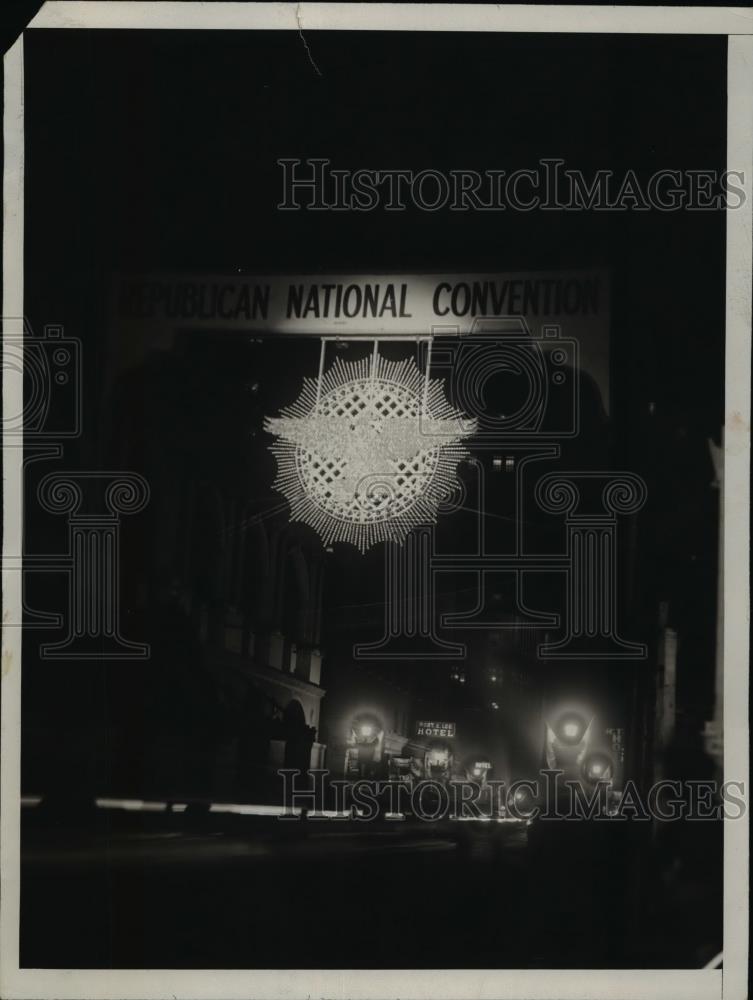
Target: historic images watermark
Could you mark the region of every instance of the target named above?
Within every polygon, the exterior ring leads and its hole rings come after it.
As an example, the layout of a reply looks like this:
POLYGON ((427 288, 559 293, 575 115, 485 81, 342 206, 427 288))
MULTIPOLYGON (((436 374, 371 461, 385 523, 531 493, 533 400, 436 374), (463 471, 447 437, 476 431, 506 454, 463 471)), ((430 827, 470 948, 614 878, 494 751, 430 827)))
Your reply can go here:
POLYGON ((55 517, 66 516, 62 531, 67 537, 67 546, 53 551, 38 551, 30 542, 28 529, 17 540, 17 551, 3 552, 3 574, 19 581, 22 597, 20 618, 6 611, 3 626, 65 633, 58 640, 39 644, 39 657, 48 660, 148 660, 150 653, 148 644, 128 640, 122 635, 120 597, 121 556, 120 537, 123 517, 140 513, 150 501, 150 486, 142 475, 130 470, 58 468, 39 477, 39 465, 62 462, 66 445, 80 438, 83 432, 83 345, 79 338, 68 336, 60 324, 46 324, 41 334, 35 332, 26 317, 0 317, 3 340, 2 374, 19 386, 17 408, 7 405, 0 421, 4 448, 23 450, 21 483, 27 504, 36 503, 39 509, 55 517), (33 607, 27 596, 27 584, 34 575, 61 574, 67 581, 66 605, 54 609, 33 607))
MULTIPOLYGON (((466 658, 466 647, 440 633, 442 628, 453 628, 452 638, 472 630, 539 629, 542 638, 553 628, 557 636, 537 643, 538 658, 555 660, 643 660, 647 654, 646 644, 627 640, 620 632, 618 596, 618 533, 621 523, 644 507, 649 489, 642 477, 628 470, 591 471, 572 469, 543 473, 539 465, 560 459, 562 442, 580 435, 581 388, 580 345, 576 338, 562 336, 560 325, 544 324, 539 336, 533 336, 522 316, 475 319, 468 335, 448 337, 442 327, 432 327, 431 372, 445 379, 455 404, 473 423, 473 457, 468 461, 465 482, 458 481, 439 509, 443 515, 458 510, 475 513, 476 530, 465 551, 446 552, 438 543, 434 525, 420 526, 401 545, 385 547, 385 625, 379 641, 355 644, 353 658, 367 660, 453 660, 466 658), (488 548, 484 526, 490 482, 482 453, 492 451, 492 470, 503 467, 513 487, 510 515, 515 525, 514 539, 506 552, 488 548), (437 582, 442 573, 473 574, 478 593, 475 611, 440 612, 437 603, 437 582), (491 375, 509 371, 520 373, 527 387, 525 401, 508 414, 493 412, 485 400, 485 385, 491 375), (562 608, 532 608, 524 600, 524 575, 532 573, 565 576, 565 599, 562 608), (524 513, 526 502, 561 522, 560 547, 547 551, 530 549, 524 513), (484 618, 487 582, 502 572, 514 581, 515 616, 511 619, 484 618), (556 416, 547 420, 550 400, 557 394, 556 416)), ((431 438, 431 428, 423 427, 424 435, 431 438)))
POLYGON ((278 210, 339 211, 404 211, 411 207, 426 211, 572 211, 715 211, 745 205, 745 175, 743 170, 691 169, 662 168, 647 175, 628 168, 623 174, 604 169, 589 172, 567 167, 564 159, 554 157, 541 159, 531 167, 512 170, 459 168, 450 170, 382 168, 332 168, 329 158, 281 158, 276 161, 280 169, 281 197, 278 210))
POLYGON ((345 819, 360 822, 371 822, 383 819, 397 821, 410 817, 425 822, 475 820, 529 822, 536 820, 622 820, 671 822, 681 820, 699 821, 742 818, 746 810, 744 782, 729 780, 721 783, 711 780, 659 780, 643 793, 630 778, 616 791, 612 781, 585 774, 583 780, 565 778, 562 769, 542 769, 534 779, 522 779, 509 782, 495 780, 475 781, 471 779, 443 781, 422 779, 412 783, 394 780, 328 780, 329 771, 321 769, 308 770, 280 769, 286 806, 279 818, 283 820, 345 819))

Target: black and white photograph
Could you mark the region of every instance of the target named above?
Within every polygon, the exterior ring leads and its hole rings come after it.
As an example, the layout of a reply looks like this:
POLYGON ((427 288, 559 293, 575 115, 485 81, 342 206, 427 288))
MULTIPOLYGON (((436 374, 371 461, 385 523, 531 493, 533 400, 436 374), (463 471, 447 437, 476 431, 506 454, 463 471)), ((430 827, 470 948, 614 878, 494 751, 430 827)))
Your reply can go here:
POLYGON ((575 998, 746 998, 748 975, 748 586, 753 127, 753 12, 749 8, 52 2, 37 5, 4 56, 2 899, 2 997, 575 998))

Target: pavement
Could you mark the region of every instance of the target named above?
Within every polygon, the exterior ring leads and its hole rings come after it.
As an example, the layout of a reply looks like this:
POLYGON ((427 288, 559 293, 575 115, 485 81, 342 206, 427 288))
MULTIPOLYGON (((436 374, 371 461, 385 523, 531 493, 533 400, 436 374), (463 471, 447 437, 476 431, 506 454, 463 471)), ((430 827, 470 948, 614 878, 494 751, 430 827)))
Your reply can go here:
POLYGON ((56 817, 24 809, 22 846, 21 960, 23 966, 113 968, 439 968, 695 967, 719 950, 713 892, 697 896, 701 916, 684 902, 678 919, 670 922, 672 895, 645 862, 644 831, 593 824, 505 824, 477 822, 394 820, 366 823, 338 819, 280 820, 274 816, 172 814, 99 809, 84 817, 56 817))

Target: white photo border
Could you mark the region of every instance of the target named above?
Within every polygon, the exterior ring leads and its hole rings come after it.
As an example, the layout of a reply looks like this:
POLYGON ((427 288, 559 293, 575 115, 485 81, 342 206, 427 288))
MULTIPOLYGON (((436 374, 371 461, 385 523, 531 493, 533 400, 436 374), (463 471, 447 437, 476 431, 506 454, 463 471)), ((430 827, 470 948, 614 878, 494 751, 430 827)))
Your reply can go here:
MULTIPOLYGON (((727 208, 725 447, 724 458, 724 775, 743 784, 748 805, 749 519, 751 312, 753 249, 753 9, 715 7, 626 7, 422 4, 123 2, 47 2, 26 29, 359 30, 681 34, 728 35, 728 169, 744 170, 745 208, 727 208)), ((203 998, 380 1000, 426 998, 469 1000, 675 1000, 743 1000, 747 995, 748 947, 748 815, 724 823, 724 969, 688 970, 67 970, 19 969, 19 941, 21 628, 3 629, 2 668, 0 862, 2 874, 0 904, 0 997, 16 1000, 53 997, 62 1000, 142 1000, 203 998)), ((23 34, 4 57, 3 316, 23 317, 23 283, 24 201, 23 34)), ((5 557, 19 551, 23 519, 22 449, 5 437, 6 421, 23 410, 22 373, 3 367, 3 619, 21 620, 20 574, 6 569, 5 557)))

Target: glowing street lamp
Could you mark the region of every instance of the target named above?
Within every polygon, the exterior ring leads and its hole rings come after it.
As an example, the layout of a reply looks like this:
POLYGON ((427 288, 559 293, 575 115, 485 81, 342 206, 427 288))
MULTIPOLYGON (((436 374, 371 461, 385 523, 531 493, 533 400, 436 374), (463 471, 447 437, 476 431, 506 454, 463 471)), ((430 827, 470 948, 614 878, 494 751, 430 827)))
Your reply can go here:
POLYGON ((555 731, 558 738, 567 745, 574 746, 582 741, 586 731, 586 723, 582 716, 576 713, 567 713, 558 720, 555 731))
POLYGON ((569 771, 573 768, 580 769, 583 761, 592 744, 592 732, 593 718, 589 721, 577 711, 571 710, 562 713, 553 725, 546 723, 546 736, 545 751, 547 766, 553 769, 560 768, 569 771))
POLYGON ((381 722, 377 717, 370 713, 364 713, 352 719, 351 728, 351 741, 355 743, 364 743, 369 744, 379 740, 383 728, 381 722))
POLYGON ((582 766, 582 770, 585 780, 592 784, 596 784, 600 781, 609 781, 612 777, 612 770, 613 764, 611 759, 606 753, 596 752, 587 756, 584 761, 582 766))
POLYGON ((367 777, 373 769, 382 759, 383 747, 383 725, 378 717, 370 713, 364 713, 356 716, 350 722, 348 744, 345 757, 345 773, 350 776, 367 777))

